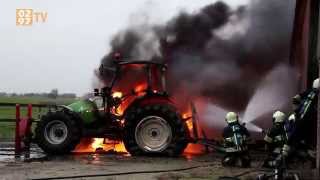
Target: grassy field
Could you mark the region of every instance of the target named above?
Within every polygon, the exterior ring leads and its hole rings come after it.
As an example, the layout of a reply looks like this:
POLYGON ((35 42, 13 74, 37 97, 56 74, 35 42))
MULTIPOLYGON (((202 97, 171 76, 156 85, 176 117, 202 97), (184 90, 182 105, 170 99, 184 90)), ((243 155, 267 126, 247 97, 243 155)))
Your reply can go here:
MULTIPOLYGON (((60 98, 56 99, 52 99, 43 97, 0 97, 0 103, 31 104, 68 104, 72 103, 75 99, 64 99, 60 98)), ((15 124, 16 123, 6 122, 1 122, 1 119, 0 122, 0 140, 10 140, 14 138, 15 124)), ((0 119, 8 118, 10 119, 14 119, 15 117, 15 107, 0 107, 0 119)), ((33 111, 33 118, 37 119, 41 117, 41 115, 47 112, 47 108, 38 109, 40 108, 34 108, 33 111)), ((22 108, 21 111, 21 116, 24 117, 27 115, 27 108, 22 108)))

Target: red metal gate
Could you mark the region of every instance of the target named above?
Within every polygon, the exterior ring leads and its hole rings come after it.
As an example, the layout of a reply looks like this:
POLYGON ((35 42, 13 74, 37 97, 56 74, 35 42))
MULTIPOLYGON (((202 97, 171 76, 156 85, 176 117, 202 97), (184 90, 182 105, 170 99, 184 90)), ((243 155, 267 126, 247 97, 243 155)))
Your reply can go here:
POLYGON ((0 103, 0 108, 4 107, 7 108, 15 108, 15 119, 14 117, 10 118, 0 118, 0 123, 3 122, 7 122, 15 124, 14 143, 14 147, 15 155, 19 155, 23 152, 26 151, 30 151, 30 145, 32 141, 32 123, 36 123, 40 120, 33 118, 33 108, 40 108, 38 109, 39 115, 42 111, 42 108, 46 108, 45 109, 50 111, 51 108, 55 108, 56 110, 57 106, 56 105, 38 104, 24 104, 4 103, 0 103), (23 108, 27 108, 27 112, 25 116, 24 118, 23 116, 23 111, 22 113, 23 108))

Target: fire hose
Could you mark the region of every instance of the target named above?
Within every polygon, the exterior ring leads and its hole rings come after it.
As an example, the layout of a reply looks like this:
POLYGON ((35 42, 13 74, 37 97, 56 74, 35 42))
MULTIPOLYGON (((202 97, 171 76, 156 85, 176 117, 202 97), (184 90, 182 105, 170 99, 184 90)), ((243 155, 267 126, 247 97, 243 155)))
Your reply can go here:
POLYGON ((219 180, 240 180, 239 178, 245 175, 246 175, 257 172, 271 172, 263 169, 257 169, 255 170, 246 171, 234 176, 221 176, 220 175, 219 180))

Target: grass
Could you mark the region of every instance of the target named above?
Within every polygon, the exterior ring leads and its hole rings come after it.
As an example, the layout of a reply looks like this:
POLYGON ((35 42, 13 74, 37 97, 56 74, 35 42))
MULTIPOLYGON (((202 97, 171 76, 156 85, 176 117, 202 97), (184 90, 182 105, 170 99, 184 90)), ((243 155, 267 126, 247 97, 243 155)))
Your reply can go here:
MULTIPOLYGON (((53 99, 43 97, 0 97, 0 103, 4 103, 25 104, 69 104, 76 100, 74 99, 63 98, 53 99)), ((15 122, 1 122, 0 120, 0 140, 11 140, 14 138, 15 126, 15 122)), ((0 107, 0 119, 15 119, 15 107, 0 107)), ((47 108, 38 109, 40 108, 33 108, 33 114, 32 114, 34 119, 38 119, 42 116, 41 115, 47 112, 47 108)), ((21 117, 26 117, 27 113, 27 108, 23 107, 21 109, 21 117)))
POLYGON ((47 103, 54 104, 52 103, 61 104, 68 104, 74 101, 74 99, 70 98, 60 98, 54 99, 43 97, 0 97, 0 103, 13 103, 30 104, 28 103, 35 104, 49 104, 47 103))

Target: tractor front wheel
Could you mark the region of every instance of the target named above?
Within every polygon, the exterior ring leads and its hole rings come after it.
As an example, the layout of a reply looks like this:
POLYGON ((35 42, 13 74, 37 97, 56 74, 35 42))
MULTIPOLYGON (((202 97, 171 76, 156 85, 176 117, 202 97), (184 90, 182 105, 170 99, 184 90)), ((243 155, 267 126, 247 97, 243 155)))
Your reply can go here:
POLYGON ((127 113, 126 118, 125 128, 124 135, 124 142, 127 150, 133 155, 162 155, 175 156, 181 154, 186 147, 188 143, 188 131, 187 127, 185 123, 182 119, 179 113, 177 113, 176 109, 170 105, 162 105, 154 104, 141 107, 137 107, 132 109, 127 113))
POLYGON ((80 141, 80 131, 77 125, 75 120, 63 112, 59 112, 49 113, 43 116, 41 120, 38 124, 35 130, 35 139, 39 147, 47 153, 50 154, 66 154, 71 152, 76 146, 80 141))

